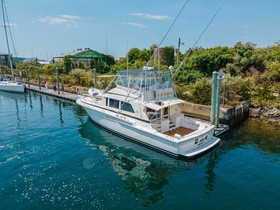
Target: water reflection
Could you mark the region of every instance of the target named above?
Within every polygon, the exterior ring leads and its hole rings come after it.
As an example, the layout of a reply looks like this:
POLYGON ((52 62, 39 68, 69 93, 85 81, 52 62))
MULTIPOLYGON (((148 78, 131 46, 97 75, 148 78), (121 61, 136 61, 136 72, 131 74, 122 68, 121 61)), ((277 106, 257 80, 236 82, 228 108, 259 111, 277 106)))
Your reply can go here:
POLYGON ((13 106, 11 103, 11 106, 15 108, 15 114, 17 122, 17 130, 20 130, 21 125, 20 112, 19 102, 22 100, 26 100, 26 95, 24 94, 12 93, 4 92, 0 91, 1 96, 3 96, 10 99, 13 99, 15 103, 13 106))
POLYGON ((262 151, 267 153, 280 154, 280 143, 279 145, 280 137, 280 126, 275 124, 270 123, 266 123, 251 119, 243 123, 239 126, 231 129, 224 137, 224 139, 232 139, 227 145, 226 149, 231 150, 236 148, 245 147, 249 145, 252 145, 262 151))
POLYGON ((214 170, 218 164, 218 156, 216 151, 210 154, 205 167, 206 181, 207 181, 205 185, 206 191, 207 194, 213 191, 216 180, 216 177, 215 170, 214 170))
POLYGON ((63 117, 62 107, 62 103, 60 100, 58 105, 59 107, 59 112, 60 126, 63 127, 63 122, 64 124, 63 117))
POLYGON ((31 112, 33 110, 32 99, 32 93, 30 92, 28 93, 29 97, 29 101, 31 112))
POLYGON ((186 171, 200 164, 208 159, 208 163, 205 170, 207 183, 206 188, 211 192, 215 183, 215 175, 214 171, 216 164, 216 156, 213 154, 209 160, 209 154, 198 159, 190 161, 177 160, 158 153, 123 139, 104 130, 95 124, 90 120, 89 120, 80 126, 79 131, 82 137, 88 139, 90 144, 102 151, 106 158, 105 160, 99 157, 92 157, 85 160, 84 166, 89 169, 97 164, 102 165, 107 159, 114 170, 118 174, 129 191, 133 193, 142 204, 144 206, 148 206, 163 199, 164 197, 164 192, 163 187, 168 184, 169 177, 176 171, 186 171))
POLYGON ((43 98, 41 94, 39 97, 40 105, 40 109, 41 117, 44 117, 43 112, 43 103, 42 98, 43 98))
POLYGON ((16 111, 17 123, 17 128, 19 131, 20 128, 21 119, 20 121, 19 111, 18 100, 16 97, 15 102, 16 111))

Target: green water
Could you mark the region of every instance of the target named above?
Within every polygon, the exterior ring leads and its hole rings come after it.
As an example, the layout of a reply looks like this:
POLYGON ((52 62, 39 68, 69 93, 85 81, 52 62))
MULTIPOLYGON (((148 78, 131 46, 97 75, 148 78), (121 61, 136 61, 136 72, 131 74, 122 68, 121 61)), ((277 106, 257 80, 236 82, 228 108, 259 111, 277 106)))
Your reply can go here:
POLYGON ((173 159, 122 139, 97 127, 82 109, 74 104, 59 101, 52 98, 33 93, 23 95, 0 93, 0 209, 148 209, 280 209, 280 131, 279 127, 252 121, 248 121, 234 128, 222 137, 222 143, 218 148, 199 159, 189 162, 173 159))

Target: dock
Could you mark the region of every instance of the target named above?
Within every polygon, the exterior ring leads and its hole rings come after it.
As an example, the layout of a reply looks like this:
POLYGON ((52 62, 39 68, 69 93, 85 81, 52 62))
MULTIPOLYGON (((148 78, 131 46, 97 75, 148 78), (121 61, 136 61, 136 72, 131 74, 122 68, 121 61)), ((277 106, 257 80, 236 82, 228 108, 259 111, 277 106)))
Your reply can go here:
POLYGON ((225 133, 229 130, 229 126, 224 124, 219 124, 218 128, 215 128, 214 133, 215 136, 219 136, 225 133))
MULTIPOLYGON (((79 94, 75 94, 62 91, 61 90, 59 94, 57 90, 55 91, 52 89, 47 88, 43 87, 39 88, 39 87, 34 85, 30 85, 30 87, 26 86, 26 90, 36 92, 53 97, 63 100, 69 101, 75 103, 77 99, 79 96, 79 94)), ((215 128, 214 134, 215 136, 219 136, 225 133, 229 130, 229 126, 224 124, 219 124, 218 128, 215 128)), ((173 134, 167 134, 170 135, 175 135, 173 134)))
POLYGON ((76 100, 79 96, 80 95, 66 92, 60 90, 60 92, 59 94, 57 90, 55 91, 52 89, 47 88, 43 87, 39 88, 38 86, 30 85, 30 87, 26 86, 26 90, 40 93, 46 95, 54 97, 60 99, 68 101, 75 102, 76 100))

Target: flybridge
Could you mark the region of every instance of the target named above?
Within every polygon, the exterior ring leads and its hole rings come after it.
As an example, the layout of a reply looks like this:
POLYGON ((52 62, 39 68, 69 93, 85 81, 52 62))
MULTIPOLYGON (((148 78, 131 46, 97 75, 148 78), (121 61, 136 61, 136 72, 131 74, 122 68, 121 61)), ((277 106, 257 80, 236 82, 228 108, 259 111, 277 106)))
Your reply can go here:
POLYGON ((143 101, 157 101, 168 98, 174 97, 174 91, 172 83, 171 73, 168 71, 163 71, 151 69, 147 69, 141 70, 123 70, 118 72, 116 86, 126 88, 132 91, 133 94, 138 93, 139 96, 142 96, 143 101))

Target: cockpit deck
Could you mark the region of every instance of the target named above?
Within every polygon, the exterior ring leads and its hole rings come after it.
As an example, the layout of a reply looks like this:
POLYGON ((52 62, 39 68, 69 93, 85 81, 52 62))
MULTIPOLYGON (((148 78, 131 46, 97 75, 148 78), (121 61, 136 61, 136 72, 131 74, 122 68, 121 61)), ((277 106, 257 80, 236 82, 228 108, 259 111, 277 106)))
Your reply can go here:
POLYGON ((177 127, 179 128, 176 128, 173 130, 168 131, 163 134, 167 135, 171 137, 173 137, 176 135, 174 134, 179 134, 180 136, 184 136, 189 134, 193 132, 194 132, 194 130, 187 128, 181 127, 177 127))

